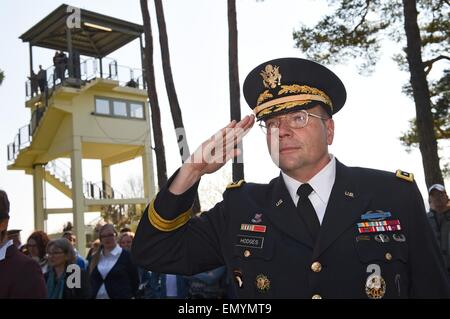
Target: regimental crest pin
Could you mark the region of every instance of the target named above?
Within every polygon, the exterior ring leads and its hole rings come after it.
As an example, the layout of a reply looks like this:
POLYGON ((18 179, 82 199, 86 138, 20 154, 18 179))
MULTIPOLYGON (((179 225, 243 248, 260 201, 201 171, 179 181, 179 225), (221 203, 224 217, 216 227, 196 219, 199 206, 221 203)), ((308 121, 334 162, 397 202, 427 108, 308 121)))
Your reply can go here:
POLYGON ((379 275, 372 275, 367 278, 365 290, 366 291, 366 295, 371 299, 381 299, 385 295, 386 289, 386 284, 384 279, 379 275))
POLYGON ((263 274, 259 274, 256 278, 256 286, 258 290, 259 291, 263 293, 267 292, 270 288, 270 281, 267 276, 266 276, 263 274))
POLYGON ((252 223, 261 223, 262 221, 262 213, 256 213, 254 217, 251 220, 252 223))

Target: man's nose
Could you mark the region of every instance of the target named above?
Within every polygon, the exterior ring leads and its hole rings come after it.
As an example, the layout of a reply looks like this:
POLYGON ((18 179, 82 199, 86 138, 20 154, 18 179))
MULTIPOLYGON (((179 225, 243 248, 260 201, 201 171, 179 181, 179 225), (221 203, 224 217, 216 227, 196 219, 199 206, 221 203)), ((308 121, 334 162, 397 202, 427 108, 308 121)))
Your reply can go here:
POLYGON ((278 133, 280 138, 287 136, 290 136, 292 132, 292 130, 286 120, 281 119, 279 125, 279 129, 278 127, 279 132, 278 133))

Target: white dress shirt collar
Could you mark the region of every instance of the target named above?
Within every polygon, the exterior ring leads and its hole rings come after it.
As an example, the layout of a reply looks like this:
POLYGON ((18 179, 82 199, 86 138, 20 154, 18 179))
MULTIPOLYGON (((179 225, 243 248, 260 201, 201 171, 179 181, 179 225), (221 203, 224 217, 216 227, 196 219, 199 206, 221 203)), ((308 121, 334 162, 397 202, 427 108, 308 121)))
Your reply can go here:
MULTIPOLYGON (((326 205, 327 204, 334 184, 336 173, 336 160, 334 156, 330 153, 330 162, 320 171, 308 181, 313 189, 313 193, 317 195, 322 203, 326 205)), ((300 182, 281 171, 285 184, 290 195, 295 205, 297 204, 299 196, 297 194, 298 189, 303 183, 300 182)))
POLYGON ((115 257, 121 254, 122 252, 122 248, 118 245, 116 245, 114 249, 107 254, 105 256, 104 251, 103 249, 101 252, 102 256, 108 257, 109 256, 113 256, 115 257))

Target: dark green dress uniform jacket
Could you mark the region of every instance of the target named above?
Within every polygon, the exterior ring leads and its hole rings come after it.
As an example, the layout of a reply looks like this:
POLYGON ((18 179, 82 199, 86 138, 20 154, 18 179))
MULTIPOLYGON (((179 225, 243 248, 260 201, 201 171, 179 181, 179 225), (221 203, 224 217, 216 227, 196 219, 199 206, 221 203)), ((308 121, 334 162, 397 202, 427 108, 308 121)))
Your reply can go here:
MULTIPOLYGON (((267 184, 244 183, 227 188, 223 195, 223 201, 199 217, 188 218, 198 184, 180 196, 168 192, 167 186, 160 191, 153 202, 148 206, 141 220, 133 243, 132 254, 137 264, 149 270, 166 273, 190 275, 226 265, 228 272, 232 277, 236 294, 240 298, 448 298, 450 294, 442 259, 426 217, 423 201, 415 182, 406 180, 391 173, 369 169, 347 167, 337 161, 335 183, 333 187, 317 241, 313 242, 287 190, 281 175, 267 184), (376 232, 360 234, 357 223, 369 222, 361 217, 368 211, 389 212, 392 216, 384 220, 398 220, 401 230, 376 232), (383 241, 375 240, 375 236, 382 234, 383 241)), ((175 175, 168 181, 169 186, 175 175)))

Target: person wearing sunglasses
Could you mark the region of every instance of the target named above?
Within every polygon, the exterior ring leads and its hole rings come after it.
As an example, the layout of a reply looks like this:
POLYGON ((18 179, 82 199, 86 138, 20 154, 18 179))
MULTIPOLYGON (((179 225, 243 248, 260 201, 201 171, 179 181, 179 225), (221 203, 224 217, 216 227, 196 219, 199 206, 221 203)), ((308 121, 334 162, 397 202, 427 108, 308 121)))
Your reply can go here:
MULTIPOLYGON (((355 298, 370 299, 393 298, 444 298, 450 296, 450 291, 441 258, 426 217, 423 200, 411 174, 399 170, 394 173, 365 168, 344 166, 329 150, 334 138, 335 128, 333 116, 343 107, 346 100, 346 90, 341 80, 329 69, 315 62, 298 58, 284 58, 268 61, 254 68, 246 78, 243 87, 244 97, 254 113, 238 122, 233 121, 205 142, 175 173, 148 206, 138 226, 132 249, 135 261, 142 266, 155 271, 185 274, 195 274, 225 265, 228 275, 233 282, 234 295, 239 298, 355 298), (192 218, 191 209, 200 179, 203 175, 214 173, 232 158, 239 158, 240 150, 236 147, 254 124, 255 118, 265 134, 270 156, 280 170, 280 175, 267 184, 236 182, 229 185, 223 195, 223 200, 210 210, 192 218)), ((380 103, 386 103, 384 92, 380 88, 380 103)))

